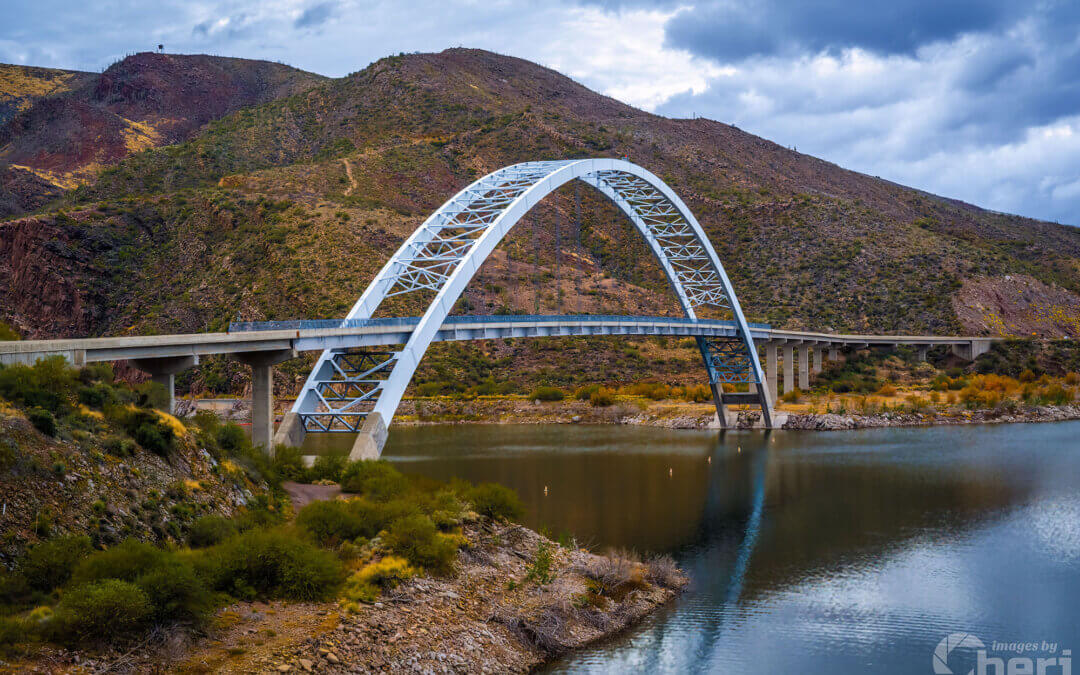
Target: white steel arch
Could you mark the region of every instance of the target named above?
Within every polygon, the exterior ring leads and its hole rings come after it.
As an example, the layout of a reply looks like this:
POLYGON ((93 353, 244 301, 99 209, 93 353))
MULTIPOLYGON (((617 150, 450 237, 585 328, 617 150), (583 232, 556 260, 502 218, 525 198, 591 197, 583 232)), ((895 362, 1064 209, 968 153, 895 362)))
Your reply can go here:
POLYGON ((646 169, 626 161, 615 158, 530 162, 505 167, 476 180, 441 206, 396 251, 346 316, 347 321, 369 319, 386 297, 423 289, 437 293, 401 351, 357 354, 335 349, 323 351, 284 424, 299 424, 304 432, 361 432, 353 456, 379 456, 388 425, 422 357, 470 280, 502 239, 531 208, 562 185, 577 178, 594 187, 618 205, 645 238, 664 271, 687 318, 696 319, 695 308, 704 305, 728 307, 737 326, 740 338, 726 341, 698 338, 722 422, 724 402, 760 403, 766 426, 771 426, 771 407, 763 371, 746 321, 728 277, 703 229, 681 199, 662 181, 646 169), (735 397, 723 394, 721 385, 726 382, 753 382, 758 392, 735 397))

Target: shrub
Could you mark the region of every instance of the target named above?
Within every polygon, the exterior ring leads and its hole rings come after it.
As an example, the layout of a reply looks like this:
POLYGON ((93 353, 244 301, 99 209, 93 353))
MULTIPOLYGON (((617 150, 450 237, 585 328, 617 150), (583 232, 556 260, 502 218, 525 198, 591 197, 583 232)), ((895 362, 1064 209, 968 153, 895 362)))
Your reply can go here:
POLYGON ((889 384, 884 384, 878 389, 877 394, 881 396, 887 397, 896 395, 897 391, 895 387, 889 384))
POLYGON ((27 413, 27 418, 36 429, 47 436, 52 437, 56 435, 57 427, 55 418, 52 413, 45 409, 40 407, 36 407, 30 409, 27 413))
POLYGON ((219 424, 214 430, 216 433, 216 440, 221 449, 226 453, 230 455, 238 455, 242 454, 250 447, 250 443, 242 427, 234 423, 219 424))
POLYGON ((297 516, 297 525, 322 546, 333 546, 344 541, 352 540, 360 536, 372 536, 370 529, 360 515, 346 502, 339 500, 317 501, 304 507, 297 516))
POLYGON ((649 559, 646 564, 647 568, 647 578, 654 583, 665 588, 674 588, 680 585, 684 582, 684 577, 673 558, 669 555, 658 555, 649 559))
POLYGON ((318 600, 332 595, 340 585, 342 578, 341 562, 332 554, 280 530, 263 530, 255 529, 244 533, 208 550, 206 559, 203 564, 213 587, 241 598, 252 599, 258 596, 299 600, 318 600))
POLYGON ((196 519, 189 530, 188 541, 190 546, 194 548, 202 548, 218 544, 238 533, 238 526, 233 520, 217 515, 208 515, 196 519))
POLYGON ((153 615, 153 608, 145 592, 134 584, 116 579, 107 579, 78 586, 64 594, 49 625, 49 634, 58 642, 77 642, 95 638, 124 638, 145 628, 153 615))
POLYGON ((593 393, 594 393, 600 389, 600 385, 596 384, 588 385, 579 388, 575 391, 574 396, 578 401, 589 401, 593 393))
POLYGON ((783 402, 790 403, 798 403, 801 395, 801 391, 797 388, 792 390, 784 393, 780 397, 783 402))
POLYGON ((272 465, 273 472, 277 480, 287 480, 301 482, 305 481, 307 477, 307 468, 304 463, 303 456, 299 448, 281 445, 275 449, 272 465))
POLYGON ((555 577, 552 568, 554 561, 551 544, 545 540, 541 540, 538 545, 535 555, 526 576, 526 580, 533 581, 539 585, 545 585, 553 581, 555 577))
POLYGON ((385 538, 386 545, 395 553, 405 558, 415 565, 436 573, 448 573, 452 570, 457 547, 452 538, 439 534, 432 520, 425 515, 411 515, 392 522, 385 538))
POLYGON ((344 492, 363 494, 376 501, 385 501, 403 494, 408 488, 408 480, 387 462, 382 460, 376 461, 366 461, 363 460, 349 463, 342 472, 340 484, 344 492))
POLYGON ((104 449, 111 455, 122 458, 133 456, 138 446, 132 439, 118 435, 109 435, 103 441, 104 449))
POLYGON ((547 386, 540 386, 531 391, 529 398, 533 400, 548 401, 562 401, 565 397, 565 393, 559 388, 547 386))
POLYGON ((347 464, 347 457, 342 455, 320 455, 316 459, 313 465, 308 471, 308 478, 311 481, 326 480, 336 482, 340 481, 343 471, 347 464))
POLYGON ((591 394, 589 399, 590 403, 593 407, 606 407, 612 405, 614 402, 614 393, 612 390, 602 387, 599 388, 591 394))
POLYGON ((213 605, 211 593, 202 580, 198 578, 191 563, 174 554, 165 556, 154 566, 136 578, 133 583, 146 594, 152 606, 154 619, 159 622, 186 621, 200 623, 207 617, 213 605))
POLYGON ((76 565, 92 551, 91 539, 86 536, 67 536, 40 543, 30 547, 19 568, 31 588, 46 592, 63 585, 70 579, 76 565))
POLYGON ((175 553, 129 538, 113 548, 91 555, 78 565, 72 577, 74 586, 96 583, 103 580, 114 579, 132 583, 142 591, 150 603, 153 618, 158 621, 200 621, 206 616, 211 606, 211 596, 204 583, 197 577, 191 562, 175 553))
POLYGON ((524 513, 524 507, 515 491, 504 486, 492 483, 484 483, 467 491, 465 497, 472 505, 476 512, 491 518, 505 518, 511 520, 519 519, 524 513))
MULTIPOLYGON (((387 589, 395 587, 401 582, 416 575, 418 571, 409 565, 405 559, 395 556, 386 556, 377 562, 370 563, 349 577, 345 584, 342 595, 352 603, 361 602, 370 603, 377 599, 381 591, 387 589)), ((355 610, 356 606, 346 603, 347 608, 355 610)))

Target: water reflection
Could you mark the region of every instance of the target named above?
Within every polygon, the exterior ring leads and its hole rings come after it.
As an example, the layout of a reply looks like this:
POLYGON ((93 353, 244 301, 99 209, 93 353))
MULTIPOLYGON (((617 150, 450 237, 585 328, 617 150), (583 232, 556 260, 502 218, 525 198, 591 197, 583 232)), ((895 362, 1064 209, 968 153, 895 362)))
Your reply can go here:
POLYGON ((1050 640, 1080 648, 1080 474, 1080 423, 991 427, 881 430, 837 433, 716 434, 619 427, 443 427, 394 430, 386 455, 403 470, 436 477, 501 482, 517 489, 529 507, 528 524, 557 534, 567 531, 599 547, 614 546, 673 553, 694 580, 686 595, 633 631, 556 664, 555 671, 762 672, 928 672, 933 647, 950 631, 970 631, 988 640, 1050 640))

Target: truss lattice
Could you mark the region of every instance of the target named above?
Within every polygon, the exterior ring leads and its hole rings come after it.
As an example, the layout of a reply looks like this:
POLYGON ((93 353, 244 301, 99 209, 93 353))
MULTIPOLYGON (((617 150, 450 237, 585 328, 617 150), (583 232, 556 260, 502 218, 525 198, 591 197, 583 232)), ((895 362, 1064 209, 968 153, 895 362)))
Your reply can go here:
MULTIPOLYGON (((702 347, 711 382, 746 382, 749 378, 764 379, 752 339, 729 281, 705 233, 687 207, 669 187, 648 171, 626 161, 605 159, 528 162, 499 169, 470 184, 433 213, 394 254, 348 314, 347 319, 370 319, 384 298, 419 291, 436 293, 401 352, 360 354, 329 349, 323 353, 293 407, 305 430, 319 432, 357 432, 373 412, 388 426, 419 361, 468 282, 492 250, 529 209, 566 182, 579 179, 603 192, 627 214, 646 240, 664 270, 688 319, 696 319, 695 308, 706 306, 727 308, 738 326, 738 341, 714 343, 702 347)), ((762 392, 762 406, 767 415, 770 402, 762 392)))

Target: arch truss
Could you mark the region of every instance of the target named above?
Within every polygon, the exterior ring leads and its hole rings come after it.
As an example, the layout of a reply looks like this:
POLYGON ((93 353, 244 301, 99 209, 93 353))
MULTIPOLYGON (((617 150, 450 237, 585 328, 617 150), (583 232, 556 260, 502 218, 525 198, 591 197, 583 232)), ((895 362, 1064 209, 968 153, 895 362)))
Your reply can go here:
POLYGON ((708 238, 686 205, 665 183, 644 168, 625 161, 610 159, 528 162, 499 169, 467 186, 433 213, 395 252, 347 315, 347 320, 370 319, 385 298, 420 291, 435 292, 435 296, 400 352, 323 351, 283 426, 287 438, 298 436, 285 425, 297 425, 302 432, 360 432, 353 457, 375 457, 381 452, 389 423, 420 360, 466 286, 498 243, 534 205, 565 183, 577 179, 597 189, 621 208, 645 239, 673 288, 686 318, 697 319, 696 309, 707 305, 729 310, 738 330, 736 339, 697 338, 722 424, 725 403, 752 403, 760 405, 766 426, 771 426, 771 403, 754 342, 730 282, 708 238), (723 383, 751 383, 750 393, 732 394, 723 392, 723 383))

